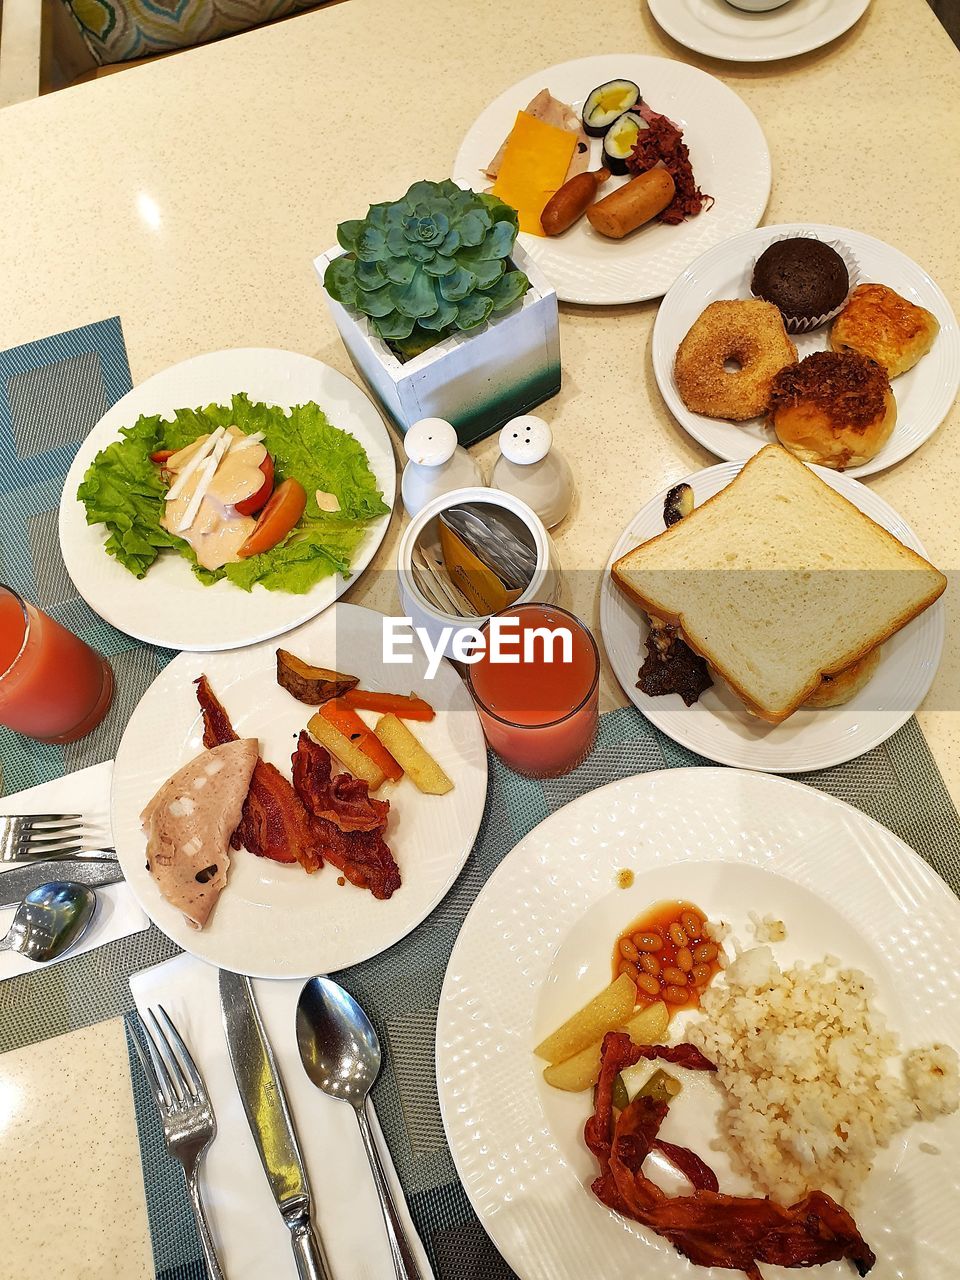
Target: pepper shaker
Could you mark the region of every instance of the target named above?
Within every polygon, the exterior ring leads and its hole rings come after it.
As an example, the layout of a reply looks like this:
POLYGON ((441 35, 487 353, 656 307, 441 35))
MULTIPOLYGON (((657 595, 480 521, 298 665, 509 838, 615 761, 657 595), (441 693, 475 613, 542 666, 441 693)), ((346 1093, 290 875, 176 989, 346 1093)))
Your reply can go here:
POLYGON ((412 425, 405 434, 403 444, 408 461, 401 477, 401 492, 404 506, 409 516, 413 517, 430 501, 447 492, 461 488, 483 486, 485 482, 479 466, 463 447, 459 445, 455 428, 447 421, 437 418, 425 418, 412 425))
POLYGON ((566 516, 572 503, 574 491, 573 479, 569 465, 561 454, 552 448, 552 432, 546 421, 534 415, 525 415, 511 420, 502 428, 498 441, 501 453, 492 473, 491 485, 515 496, 531 506, 547 528, 555 526, 566 516))

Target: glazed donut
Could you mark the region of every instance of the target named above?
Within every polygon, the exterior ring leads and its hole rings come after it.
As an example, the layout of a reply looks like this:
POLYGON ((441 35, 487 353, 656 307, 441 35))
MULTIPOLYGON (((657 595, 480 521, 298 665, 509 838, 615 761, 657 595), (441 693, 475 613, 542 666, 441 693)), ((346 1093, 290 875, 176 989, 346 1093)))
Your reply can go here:
POLYGON ((742 421, 754 418, 767 411, 772 380, 780 370, 796 363, 797 353, 786 332, 780 310, 771 303, 757 299, 715 301, 703 311, 680 344, 675 361, 675 379, 680 396, 688 410, 710 417, 742 421), (741 367, 736 370, 725 369, 726 361, 734 361, 741 367))

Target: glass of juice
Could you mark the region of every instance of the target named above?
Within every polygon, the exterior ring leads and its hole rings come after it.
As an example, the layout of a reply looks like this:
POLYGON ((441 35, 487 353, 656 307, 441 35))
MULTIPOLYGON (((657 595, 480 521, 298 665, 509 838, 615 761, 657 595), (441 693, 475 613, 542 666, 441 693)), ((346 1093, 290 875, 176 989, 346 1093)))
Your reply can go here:
POLYGON ((484 644, 481 658, 468 666, 468 681, 488 744, 508 766, 529 777, 552 777, 568 772, 582 762, 593 746, 598 724, 600 658, 592 633, 576 616, 556 606, 534 603, 511 607, 492 617, 482 629, 484 644))
POLYGON ((76 636, 22 598, 13 589, 0 585, 0 723, 26 736, 53 743, 73 742, 88 733, 102 721, 111 703, 114 683, 112 669, 105 659, 76 636))

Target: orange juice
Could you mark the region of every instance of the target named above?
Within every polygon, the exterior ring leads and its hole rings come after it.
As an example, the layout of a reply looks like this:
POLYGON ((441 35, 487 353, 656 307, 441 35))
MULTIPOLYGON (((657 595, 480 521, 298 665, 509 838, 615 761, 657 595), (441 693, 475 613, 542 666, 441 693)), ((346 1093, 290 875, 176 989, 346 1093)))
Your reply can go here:
POLYGON ((13 730, 44 741, 65 742, 77 740, 101 722, 109 707, 113 690, 113 673, 108 663, 80 639, 7 588, 0 586, 0 722, 13 730))
POLYGON ((468 678, 487 741, 496 753, 515 771, 534 777, 558 776, 579 764, 592 747, 598 724, 599 656, 594 638, 581 621, 564 609, 544 604, 529 604, 508 609, 492 618, 483 631, 488 643, 482 657, 468 667, 468 678), (498 656, 493 649, 491 630, 498 619, 516 619, 518 626, 509 631, 498 656), (543 639, 543 632, 553 633, 553 640, 543 639))

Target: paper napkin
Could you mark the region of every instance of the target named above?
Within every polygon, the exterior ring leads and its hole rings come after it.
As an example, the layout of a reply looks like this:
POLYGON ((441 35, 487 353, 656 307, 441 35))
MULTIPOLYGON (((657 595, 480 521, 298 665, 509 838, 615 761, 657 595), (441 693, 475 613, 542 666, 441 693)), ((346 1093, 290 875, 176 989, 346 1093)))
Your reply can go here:
MULTIPOLYGON (((86 829, 90 834, 89 847, 94 848, 100 843, 110 846, 109 804, 113 762, 108 761, 0 799, 0 814, 11 815, 38 813, 78 813, 84 816, 86 829)), ((97 887, 98 904, 96 914, 81 941, 64 956, 48 964, 56 964, 111 941, 147 929, 149 921, 125 883, 97 887)), ((2 952, 0 956, 0 980, 44 967, 13 952, 2 952)), ((0 936, 6 933, 12 922, 16 906, 0 908, 0 936)), ((69 879, 69 863, 59 867, 51 866, 51 877, 69 879)), ((0 864, 0 876, 12 868, 0 864)))
MULTIPOLYGON (((200 1178, 205 1205, 224 1271, 233 1280, 298 1280, 289 1237, 270 1190, 246 1119, 228 1055, 221 1015, 217 968, 186 954, 132 976, 130 986, 139 1011, 161 1003, 186 1043, 205 1082, 217 1120, 218 1134, 206 1154, 200 1178)), ((295 1010, 303 982, 255 980, 252 987, 285 1089, 313 1196, 314 1216, 334 1280, 382 1280, 395 1274, 378 1200, 352 1107, 323 1095, 309 1080, 301 1063, 295 1037, 295 1010)), ((388 1177, 425 1280, 433 1274, 412 1223, 380 1126, 372 1114, 371 1121, 388 1177)))

